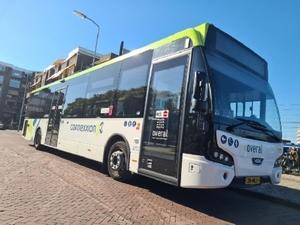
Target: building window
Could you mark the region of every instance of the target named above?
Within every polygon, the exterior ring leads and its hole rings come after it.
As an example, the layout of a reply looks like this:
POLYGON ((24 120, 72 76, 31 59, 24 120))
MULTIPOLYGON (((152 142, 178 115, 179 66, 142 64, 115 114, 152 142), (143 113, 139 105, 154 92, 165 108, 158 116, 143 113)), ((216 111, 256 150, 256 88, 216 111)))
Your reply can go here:
POLYGON ((15 88, 19 88, 20 86, 20 81, 16 80, 10 80, 9 86, 15 88))
POLYGON ((48 70, 48 74, 50 71, 50 75, 48 76, 52 76, 55 72, 55 69, 53 68, 51 68, 49 72, 48 70))
POLYGON ((15 90, 10 90, 12 89, 8 90, 7 98, 18 100, 19 98, 19 92, 15 90))
POLYGON ((4 77, 2 76, 0 76, 0 84, 4 83, 3 82, 4 77))
POLYGON ((12 73, 13 78, 14 77, 21 78, 22 76, 22 72, 21 71, 13 70, 12 73))
POLYGON ((4 65, 0 65, 0 71, 5 71, 5 67, 6 68, 4 65))
POLYGON ((6 106, 12 108, 16 108, 17 104, 17 102, 11 99, 6 101, 6 106))
POLYGON ((19 92, 15 90, 8 90, 8 94, 18 96, 19 94, 19 92))

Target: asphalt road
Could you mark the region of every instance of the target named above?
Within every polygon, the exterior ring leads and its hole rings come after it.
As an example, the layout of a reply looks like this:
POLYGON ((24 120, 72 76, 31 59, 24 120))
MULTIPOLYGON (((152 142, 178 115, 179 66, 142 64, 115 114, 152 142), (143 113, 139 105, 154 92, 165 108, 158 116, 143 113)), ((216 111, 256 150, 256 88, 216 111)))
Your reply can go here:
POLYGON ((0 224, 109 224, 214 224, 300 224, 300 208, 299 210, 251 196, 238 193, 230 189, 208 190, 194 190, 178 188, 137 175, 130 183, 123 183, 115 181, 106 175, 98 171, 99 165, 95 162, 50 149, 38 151, 28 144, 19 134, 8 131, 0 131, 0 224))

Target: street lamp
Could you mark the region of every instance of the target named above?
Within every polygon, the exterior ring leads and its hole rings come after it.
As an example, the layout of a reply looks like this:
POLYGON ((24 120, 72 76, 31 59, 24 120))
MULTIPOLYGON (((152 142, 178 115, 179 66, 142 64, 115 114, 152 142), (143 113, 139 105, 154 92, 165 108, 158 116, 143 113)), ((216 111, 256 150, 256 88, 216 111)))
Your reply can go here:
POLYGON ((94 66, 95 59, 97 47, 97 45, 99 34, 100 27, 99 26, 95 21, 88 17, 84 14, 78 11, 75 10, 73 11, 75 15, 83 19, 87 19, 89 20, 96 25, 98 29, 97 30, 96 42, 95 47, 93 59, 92 66, 94 66))

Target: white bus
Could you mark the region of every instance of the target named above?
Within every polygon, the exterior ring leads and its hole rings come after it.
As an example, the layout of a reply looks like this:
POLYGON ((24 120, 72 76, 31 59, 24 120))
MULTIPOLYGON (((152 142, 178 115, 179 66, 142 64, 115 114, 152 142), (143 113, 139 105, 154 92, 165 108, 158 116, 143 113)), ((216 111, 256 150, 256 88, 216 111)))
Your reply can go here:
POLYGON ((276 184, 281 181, 280 157, 283 150, 280 118, 274 94, 268 82, 267 62, 253 51, 211 24, 206 23, 193 28, 189 28, 146 46, 32 91, 27 110, 27 117, 24 124, 22 134, 26 139, 32 141, 37 149, 46 146, 100 162, 112 178, 124 182, 134 173, 185 188, 222 188, 231 185, 245 185, 276 184))

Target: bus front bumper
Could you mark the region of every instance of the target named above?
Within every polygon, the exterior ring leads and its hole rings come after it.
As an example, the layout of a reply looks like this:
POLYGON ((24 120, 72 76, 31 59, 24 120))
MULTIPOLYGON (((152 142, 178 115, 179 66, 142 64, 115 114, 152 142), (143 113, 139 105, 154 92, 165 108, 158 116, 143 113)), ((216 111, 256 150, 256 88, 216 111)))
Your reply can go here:
POLYGON ((259 183, 246 184, 246 177, 236 177, 235 174, 234 166, 229 167, 224 165, 207 160, 204 156, 200 156, 187 154, 183 154, 182 162, 181 175, 181 179, 180 186, 184 188, 205 189, 210 189, 223 188, 228 186, 249 187, 256 185, 271 184, 276 184, 280 183, 282 171, 281 167, 277 167, 273 169, 270 175, 262 176, 251 176, 247 178, 255 178, 259 177, 259 183))
POLYGON ((180 186, 184 188, 206 189, 223 188, 229 186, 233 179, 235 174, 234 172, 234 168, 232 165, 231 167, 209 161, 203 156, 193 155, 187 154, 183 154, 182 162, 181 175, 181 179, 180 186))

